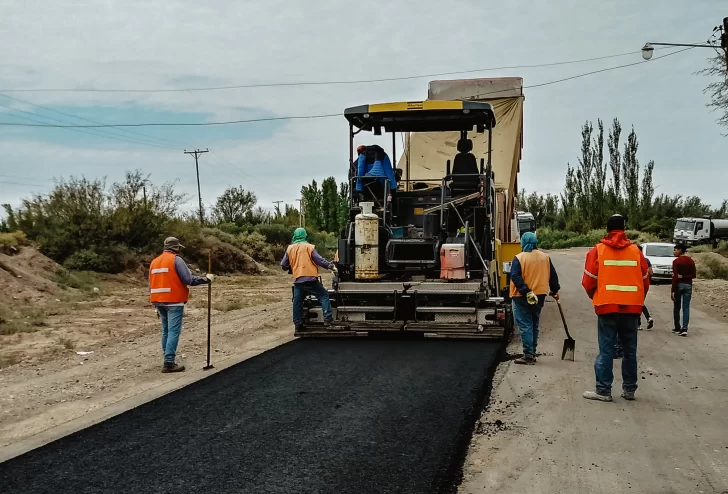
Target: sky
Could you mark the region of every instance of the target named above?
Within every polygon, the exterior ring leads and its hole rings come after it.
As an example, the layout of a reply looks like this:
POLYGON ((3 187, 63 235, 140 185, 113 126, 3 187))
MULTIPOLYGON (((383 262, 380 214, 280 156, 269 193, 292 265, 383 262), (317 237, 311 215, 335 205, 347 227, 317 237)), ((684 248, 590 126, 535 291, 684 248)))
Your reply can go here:
MULTIPOLYGON (((625 136, 633 126, 640 142, 638 157, 642 164, 654 159, 656 193, 695 195, 716 206, 728 196, 728 140, 702 90, 711 80, 695 73, 705 67, 713 50, 695 49, 666 58, 542 87, 536 85, 600 69, 642 61, 639 51, 645 42, 696 43, 705 41, 728 13, 724 0, 667 0, 588 2, 582 0, 508 1, 371 0, 363 2, 325 0, 211 1, 119 0, 63 2, 2 0, 0 23, 0 122, 65 124, 174 122, 187 123, 343 113, 345 107, 372 103, 426 99, 429 79, 518 76, 524 78, 524 149, 518 186, 544 193, 560 193, 567 165, 578 161, 583 122, 619 118, 625 136), (568 61, 635 51, 623 57, 560 66, 476 71, 467 75, 428 77, 378 83, 315 85, 153 93, 65 92, 6 92, 10 89, 87 88, 169 89, 282 82, 362 80, 568 61)), ((172 181, 190 197, 184 208, 196 207, 195 160, 183 150, 210 148, 199 160, 202 200, 209 206, 227 187, 240 185, 255 192, 261 206, 268 208, 278 199, 293 204, 303 184, 333 176, 345 181, 348 155, 347 123, 342 115, 331 118, 273 121, 224 126, 76 129, 0 127, 0 203, 19 204, 22 198, 50 191, 55 177, 82 176, 120 180, 126 170, 141 169, 156 183, 172 181)))

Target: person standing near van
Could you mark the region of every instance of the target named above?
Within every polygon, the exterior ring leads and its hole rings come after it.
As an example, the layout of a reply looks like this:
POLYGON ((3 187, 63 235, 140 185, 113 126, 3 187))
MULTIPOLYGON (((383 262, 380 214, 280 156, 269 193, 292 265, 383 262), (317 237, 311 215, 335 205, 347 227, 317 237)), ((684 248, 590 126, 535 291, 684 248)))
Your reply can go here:
POLYGON ((671 297, 674 304, 673 310, 674 320, 674 327, 672 332, 687 338, 689 321, 693 279, 696 277, 696 267, 694 261, 689 257, 685 255, 687 247, 683 244, 677 244, 674 249, 673 253, 677 259, 673 260, 671 297), (680 319, 681 307, 682 309, 682 326, 680 319))

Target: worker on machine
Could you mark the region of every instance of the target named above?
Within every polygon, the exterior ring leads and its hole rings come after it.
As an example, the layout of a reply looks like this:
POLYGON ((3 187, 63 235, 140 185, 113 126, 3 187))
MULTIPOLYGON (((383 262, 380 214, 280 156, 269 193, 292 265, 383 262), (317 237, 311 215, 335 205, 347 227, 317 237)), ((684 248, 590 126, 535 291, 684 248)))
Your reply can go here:
POLYGON ((315 296, 320 303, 324 317, 324 323, 327 327, 333 321, 331 305, 327 291, 318 279, 318 265, 333 272, 338 277, 338 271, 335 265, 320 256, 313 245, 307 242, 307 231, 303 228, 297 228, 294 232, 292 239, 292 244, 288 246, 281 262, 281 266, 283 270, 293 274, 294 278, 293 309, 293 322, 297 331, 305 328, 303 317, 303 298, 308 294, 315 296))
POLYGON ((537 249, 537 238, 535 233, 527 232, 521 238, 521 244, 522 252, 515 256, 511 264, 511 275, 510 295, 512 299, 513 315, 521 336, 524 356, 515 360, 516 364, 532 365, 536 364, 536 353, 538 341, 540 316, 547 294, 551 294, 558 301, 560 287, 557 273, 548 255, 537 249))
MULTIPOLYGON (((385 179, 389 179, 390 191, 396 190, 397 186, 397 180, 390 160, 387 154, 380 146, 374 145, 368 146, 360 146, 356 149, 359 154, 357 164, 357 176, 377 177, 376 182, 384 185, 385 179), (362 153, 358 150, 363 147, 362 153)), ((356 184, 356 192, 362 192, 367 181, 359 178, 356 184)))
POLYGON ((610 217, 607 223, 608 235, 587 253, 582 284, 592 302, 598 317, 598 338, 599 352, 595 364, 596 390, 583 392, 583 398, 608 402, 613 401, 611 394, 613 379, 613 361, 616 339, 620 340, 623 349, 622 370, 623 391, 621 396, 627 400, 634 400, 637 387, 637 345, 639 320, 650 284, 648 264, 640 249, 628 240, 625 233, 626 221, 624 217, 618 214, 610 217))

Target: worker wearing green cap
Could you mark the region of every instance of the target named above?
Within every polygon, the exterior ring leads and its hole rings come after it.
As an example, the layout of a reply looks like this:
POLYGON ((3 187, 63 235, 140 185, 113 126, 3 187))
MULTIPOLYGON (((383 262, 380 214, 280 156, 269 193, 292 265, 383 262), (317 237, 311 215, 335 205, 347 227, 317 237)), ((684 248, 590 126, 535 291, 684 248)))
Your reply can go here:
POLYGON ((332 311, 328 293, 318 279, 318 266, 331 270, 338 276, 338 271, 335 265, 325 259, 315 250, 315 246, 307 242, 307 231, 303 228, 297 228, 294 232, 291 245, 289 245, 281 262, 282 269, 293 274, 294 280, 293 311, 293 320, 296 330, 304 329, 303 310, 303 298, 308 294, 314 295, 321 305, 324 317, 324 325, 330 325, 332 321, 332 311))

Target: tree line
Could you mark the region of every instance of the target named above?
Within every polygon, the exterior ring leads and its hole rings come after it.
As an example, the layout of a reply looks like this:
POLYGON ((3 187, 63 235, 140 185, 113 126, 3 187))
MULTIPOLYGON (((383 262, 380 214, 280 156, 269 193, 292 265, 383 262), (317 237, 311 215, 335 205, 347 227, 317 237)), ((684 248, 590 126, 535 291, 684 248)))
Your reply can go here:
MULTIPOLYGON (((280 260, 295 228, 303 222, 295 205, 286 204, 271 211, 260 207, 255 193, 240 186, 232 186, 225 190, 203 214, 203 225, 196 212, 183 212, 182 207, 189 197, 177 192, 173 183, 155 184, 140 170, 126 172, 124 179, 109 185, 105 180, 72 177, 58 180, 49 194, 38 194, 23 200, 18 208, 4 203, 5 219, 0 224, 0 232, 21 232, 47 256, 71 270, 88 270, 113 273, 135 268, 148 262, 159 250, 165 236, 177 236, 186 247, 184 256, 201 265, 206 265, 207 250, 213 249, 216 253, 217 272, 248 270, 252 258, 258 261, 269 262, 280 260)), ((303 187, 304 217, 309 236, 324 256, 337 244, 333 232, 338 232, 345 222, 346 186, 338 186, 334 177, 328 177, 318 188, 315 181, 303 187)))
POLYGON ((616 213, 626 215, 630 229, 638 230, 664 238, 671 238, 675 222, 678 217, 699 217, 703 216, 724 217, 728 214, 728 199, 715 209, 697 196, 670 196, 666 194, 656 194, 653 178, 655 163, 651 160, 641 166, 638 157, 639 142, 634 127, 628 134, 626 140, 622 141, 623 128, 615 117, 605 139, 604 121, 598 119, 596 127, 588 120, 581 128, 581 153, 575 166, 567 163, 564 191, 558 195, 520 192, 517 198, 517 209, 533 213, 538 226, 582 234, 592 230, 603 229, 609 216, 616 213))

